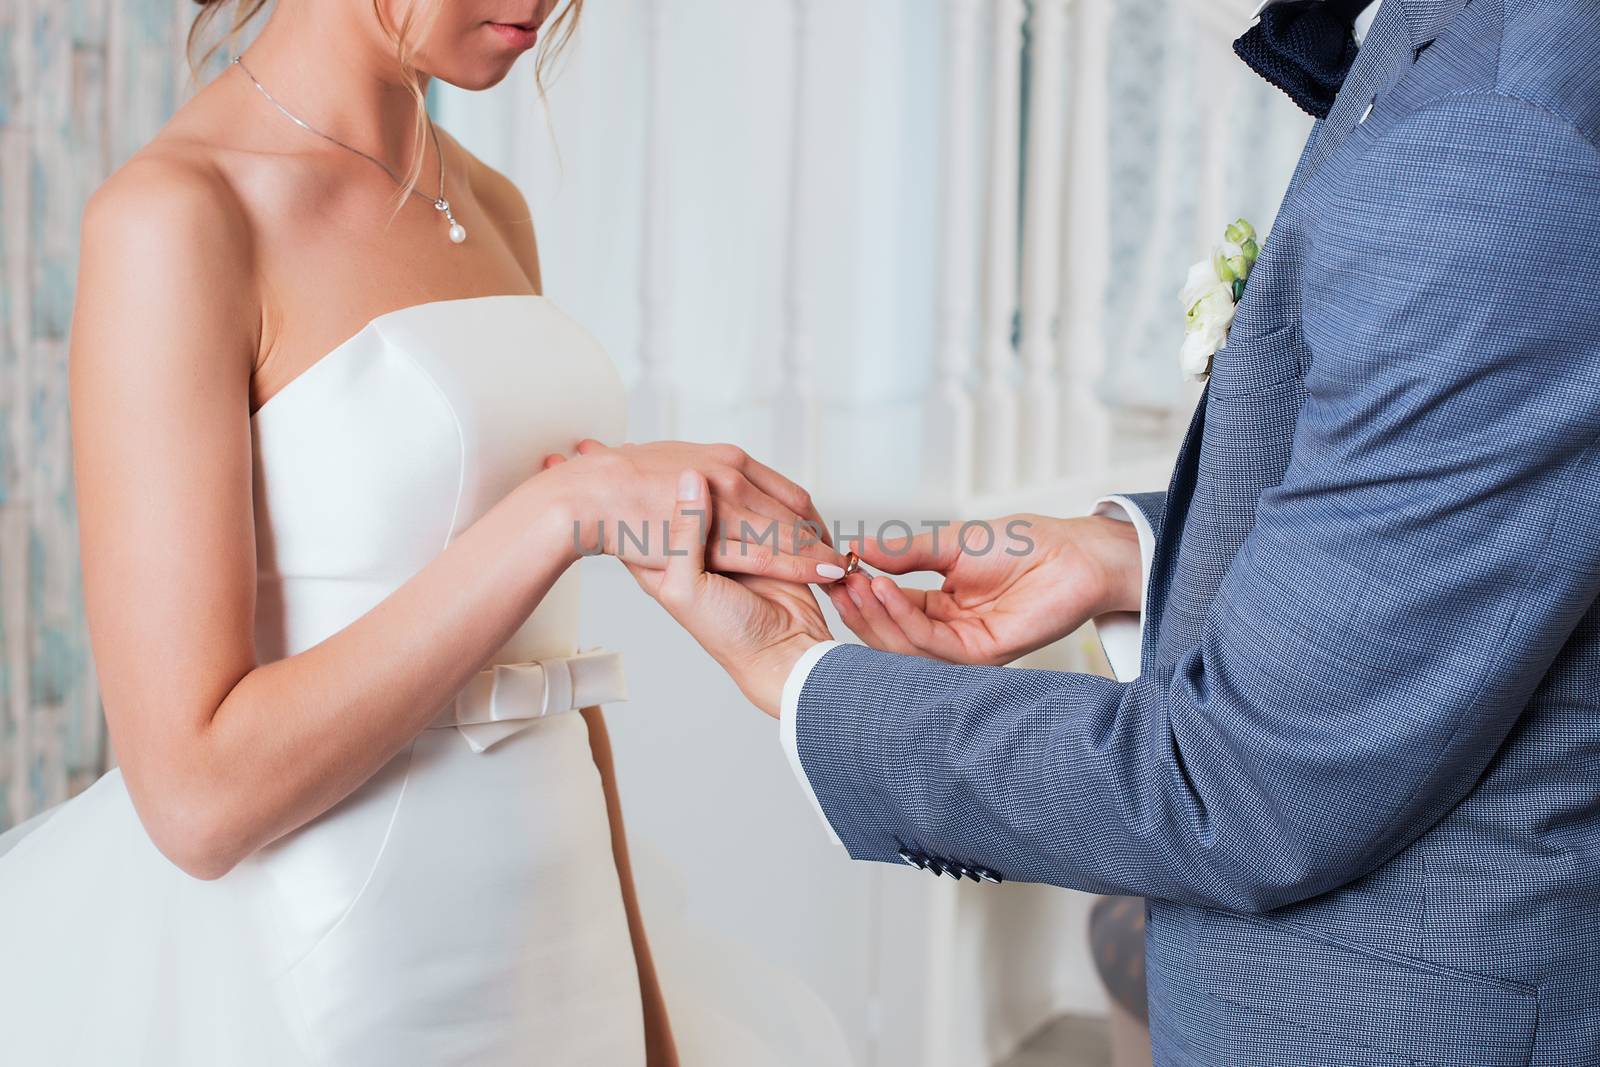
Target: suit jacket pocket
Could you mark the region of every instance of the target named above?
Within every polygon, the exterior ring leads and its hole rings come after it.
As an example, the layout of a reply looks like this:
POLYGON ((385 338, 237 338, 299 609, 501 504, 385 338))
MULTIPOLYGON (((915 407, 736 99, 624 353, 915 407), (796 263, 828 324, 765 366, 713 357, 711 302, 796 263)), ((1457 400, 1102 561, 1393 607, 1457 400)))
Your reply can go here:
POLYGON ((1531 1059, 1538 1020, 1538 989, 1517 983, 1465 972, 1363 946, 1294 923, 1225 913, 1211 913, 1199 932, 1198 944, 1213 981, 1211 992, 1227 1001, 1270 1014, 1339 1040, 1422 1064, 1472 1063, 1481 1067, 1525 1067, 1531 1059))
POLYGON ((1263 333, 1250 333, 1241 328, 1231 333, 1225 347, 1214 356, 1208 391, 1215 397, 1240 397, 1256 395, 1300 376, 1303 362, 1304 342, 1299 320, 1293 319, 1263 333))

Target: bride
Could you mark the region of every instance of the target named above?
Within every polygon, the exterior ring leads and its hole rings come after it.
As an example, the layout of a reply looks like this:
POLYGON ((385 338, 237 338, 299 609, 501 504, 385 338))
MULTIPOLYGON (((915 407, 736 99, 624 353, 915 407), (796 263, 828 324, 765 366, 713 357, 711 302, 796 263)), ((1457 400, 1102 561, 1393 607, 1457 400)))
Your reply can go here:
MULTIPOLYGON (((541 65, 572 31, 582 0, 407 0, 343 3, 279 0, 254 42, 94 196, 85 217, 72 355, 72 411, 86 601, 109 726, 120 766, 78 798, 0 839, 0 1060, 20 1064, 293 1065, 542 1063, 602 1067, 678 1062, 633 889, 601 704, 625 696, 616 656, 576 650, 577 591, 570 568, 584 549, 619 552, 616 522, 665 519, 685 468, 708 472, 717 517, 733 529, 786 530, 779 554, 725 543, 722 569, 816 582, 842 577, 837 554, 794 533, 814 512, 801 489, 734 450, 672 443, 592 452, 540 471, 545 455, 622 436, 623 393, 615 370, 585 332, 543 297, 530 213, 514 187, 429 123, 420 104, 429 77, 472 89, 494 85, 537 43, 541 65)), ((208 0, 198 20, 246 23, 264 0, 208 0)), ((628 544, 635 566, 661 566, 663 545, 628 544)))

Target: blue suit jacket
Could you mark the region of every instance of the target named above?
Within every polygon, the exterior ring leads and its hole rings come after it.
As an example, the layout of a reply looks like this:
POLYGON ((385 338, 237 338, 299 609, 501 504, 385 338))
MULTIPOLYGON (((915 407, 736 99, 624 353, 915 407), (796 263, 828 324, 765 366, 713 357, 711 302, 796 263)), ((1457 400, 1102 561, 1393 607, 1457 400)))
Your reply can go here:
POLYGON ((845 645, 826 654, 805 681, 796 721, 801 760, 824 812, 854 858, 895 862, 901 848, 1035 882, 1148 897, 1149 984, 1157 1064, 1294 1066, 1600 1064, 1600 341, 1600 6, 1587 0, 1387 0, 1332 113, 1314 132, 1182 450, 1168 492, 1136 499, 1156 530, 1141 678, 1129 684, 1079 674, 956 666, 845 645))

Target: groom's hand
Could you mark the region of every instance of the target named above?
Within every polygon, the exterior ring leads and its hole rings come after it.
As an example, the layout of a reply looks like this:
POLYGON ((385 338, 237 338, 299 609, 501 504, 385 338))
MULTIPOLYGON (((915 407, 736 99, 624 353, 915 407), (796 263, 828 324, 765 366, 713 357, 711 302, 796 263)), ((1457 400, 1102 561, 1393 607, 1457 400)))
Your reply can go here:
POLYGON ((710 527, 708 489, 704 476, 688 469, 680 476, 677 501, 669 529, 668 557, 664 571, 629 565, 635 578, 726 670, 751 702, 773 717, 778 717, 783 687, 792 669, 807 649, 832 637, 810 586, 766 578, 746 576, 731 577, 706 571, 706 544, 710 527))
POLYGON ((867 644, 883 650, 973 664, 1001 665, 1068 635, 1090 619, 1113 612, 1139 610, 1141 565, 1136 531, 1131 524, 1102 516, 1066 519, 1024 515, 961 527, 961 534, 949 527, 897 542, 862 541, 856 552, 874 568, 898 574, 929 570, 944 576, 942 589, 931 591, 902 588, 891 579, 858 573, 826 590, 845 623, 867 644))

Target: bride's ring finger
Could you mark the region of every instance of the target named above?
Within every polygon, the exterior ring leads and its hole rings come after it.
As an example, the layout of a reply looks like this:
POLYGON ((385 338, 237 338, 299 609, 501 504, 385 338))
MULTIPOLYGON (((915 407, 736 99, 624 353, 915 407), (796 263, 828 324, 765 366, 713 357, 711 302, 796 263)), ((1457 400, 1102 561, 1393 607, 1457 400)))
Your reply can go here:
POLYGON ((808 555, 795 555, 774 548, 770 540, 746 540, 725 534, 713 537, 708 556, 708 569, 725 573, 769 577, 802 584, 831 584, 843 578, 843 567, 829 560, 820 561, 808 555))
POLYGON ((816 533, 829 548, 833 547, 833 539, 816 507, 805 490, 784 476, 751 457, 747 457, 745 473, 746 478, 757 488, 780 501, 793 501, 787 509, 799 514, 802 519, 816 525, 816 533))

